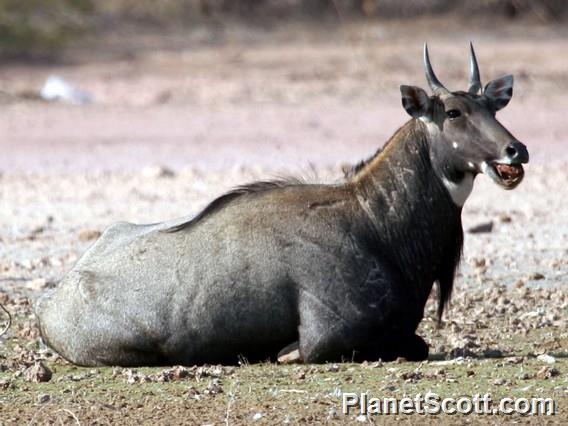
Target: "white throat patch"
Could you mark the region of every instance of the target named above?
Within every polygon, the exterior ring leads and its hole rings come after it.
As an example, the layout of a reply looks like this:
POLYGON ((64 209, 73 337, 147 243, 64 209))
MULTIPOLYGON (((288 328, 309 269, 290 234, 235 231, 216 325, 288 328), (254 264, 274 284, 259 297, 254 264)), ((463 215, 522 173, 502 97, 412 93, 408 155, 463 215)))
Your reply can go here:
POLYGON ((463 179, 459 182, 454 182, 449 180, 445 177, 442 178, 442 182, 448 191, 453 201, 457 206, 462 207, 467 199, 471 193, 473 188, 474 177, 474 173, 465 173, 463 179))

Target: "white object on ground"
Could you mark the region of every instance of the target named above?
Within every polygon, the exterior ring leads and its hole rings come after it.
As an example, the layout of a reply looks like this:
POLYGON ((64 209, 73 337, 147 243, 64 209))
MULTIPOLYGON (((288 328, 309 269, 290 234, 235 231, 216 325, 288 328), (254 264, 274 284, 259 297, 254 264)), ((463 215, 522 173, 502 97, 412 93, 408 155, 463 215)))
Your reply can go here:
POLYGON ((49 76, 40 91, 40 97, 47 101, 60 101, 75 105, 83 105, 93 103, 92 95, 74 87, 59 76, 49 76))
POLYGON ((538 360, 545 363, 552 364, 556 362, 555 357, 552 356, 547 354, 542 354, 537 356, 537 360, 538 360))

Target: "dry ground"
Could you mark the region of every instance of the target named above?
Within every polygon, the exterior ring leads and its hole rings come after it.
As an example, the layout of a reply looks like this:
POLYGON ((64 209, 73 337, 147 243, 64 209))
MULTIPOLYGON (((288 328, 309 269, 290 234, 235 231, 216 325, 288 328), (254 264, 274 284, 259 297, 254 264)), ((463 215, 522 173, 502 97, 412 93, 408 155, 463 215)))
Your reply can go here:
POLYGON ((159 37, 140 34, 111 35, 74 48, 64 65, 7 65, 0 69, 1 109, 0 138, 0 302, 13 314, 13 325, 0 339, 0 424, 44 424, 56 422, 88 424, 150 423, 165 424, 238 424, 384 422, 395 418, 341 416, 341 392, 367 391, 376 396, 413 395, 430 390, 451 397, 489 392, 494 396, 555 397, 558 411, 554 417, 396 416, 400 422, 502 422, 513 419, 520 423, 568 422, 568 328, 566 322, 568 310, 568 150, 566 146, 567 30, 563 28, 508 26, 487 22, 477 27, 430 20, 411 25, 405 22, 307 30, 299 25, 265 30, 241 28, 205 29, 159 37), (435 68, 450 88, 464 88, 469 38, 476 42, 483 80, 508 72, 516 74, 515 97, 499 117, 529 148, 532 157, 522 186, 506 193, 481 176, 464 211, 464 228, 492 222, 492 232, 466 234, 464 256, 453 303, 440 330, 436 327, 431 303, 420 331, 432 346, 432 358, 428 363, 352 364, 288 367, 271 365, 163 370, 88 369, 72 367, 40 345, 30 304, 48 287, 54 286, 103 228, 114 221, 153 222, 197 212, 208 200, 235 184, 285 173, 332 181, 341 175, 340 166, 371 155, 406 118, 398 98, 398 84, 423 84, 420 56, 421 43, 428 39, 435 68), (30 96, 50 73, 60 75, 94 95, 95 104, 82 107, 45 103, 30 96), (49 382, 34 383, 43 375, 34 369, 39 360, 53 372, 49 382))

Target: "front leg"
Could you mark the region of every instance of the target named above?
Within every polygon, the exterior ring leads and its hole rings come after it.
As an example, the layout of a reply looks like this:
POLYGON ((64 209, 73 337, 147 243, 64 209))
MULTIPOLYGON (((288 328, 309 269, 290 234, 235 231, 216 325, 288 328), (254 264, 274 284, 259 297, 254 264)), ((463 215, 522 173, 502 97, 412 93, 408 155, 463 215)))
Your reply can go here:
MULTIPOLYGON (((339 311, 336 306, 325 303, 311 295, 307 295, 300 303, 300 317, 298 355, 303 363, 317 363, 350 361, 356 359, 362 348, 367 347, 370 334, 368 322, 363 320, 359 315, 352 313, 350 317, 339 311)), ((283 355, 291 345, 281 351, 283 355)))
POLYGON ((428 359, 429 347, 425 341, 419 336, 415 334, 399 334, 396 336, 386 336, 379 339, 367 353, 362 354, 362 357, 368 360, 380 359, 387 362, 396 360, 398 358, 403 358, 409 361, 422 361, 428 359))
MULTIPOLYGON (((280 352, 284 360, 302 361, 306 363, 311 363, 345 361, 353 361, 357 362, 379 360, 392 361, 400 357, 410 361, 422 361, 428 358, 429 348, 425 341, 413 331, 402 330, 398 328, 385 333, 383 324, 371 328, 368 321, 363 320, 355 321, 350 321, 331 309, 321 304, 308 303, 303 305, 304 309, 301 313, 301 323, 299 329, 299 343, 298 347, 291 345, 280 352)), ((403 322, 403 316, 395 321, 403 322)))
POLYGON ((415 334, 406 339, 401 345, 400 350, 400 356, 410 361, 422 361, 428 358, 429 351, 429 347, 422 337, 415 334))

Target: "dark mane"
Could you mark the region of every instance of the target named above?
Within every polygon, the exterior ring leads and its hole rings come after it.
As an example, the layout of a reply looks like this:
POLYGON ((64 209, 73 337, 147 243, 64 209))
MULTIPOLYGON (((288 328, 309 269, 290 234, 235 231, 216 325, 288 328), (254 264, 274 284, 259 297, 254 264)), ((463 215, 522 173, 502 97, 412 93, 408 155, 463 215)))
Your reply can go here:
MULTIPOLYGON (((392 176, 396 176, 396 169, 402 167, 412 168, 417 178, 416 187, 428 188, 428 196, 420 192, 411 197, 416 208, 410 210, 406 204, 397 206, 398 212, 395 222, 389 222, 385 216, 380 221, 382 228, 378 230, 378 234, 370 233, 370 237, 375 240, 371 243, 377 247, 387 247, 385 251, 380 253, 380 257, 386 257, 389 250, 397 251, 398 259, 393 261, 399 264, 409 282, 419 282, 422 272, 414 266, 420 261, 420 254, 423 250, 420 241, 430 241, 436 231, 435 227, 423 227, 421 221, 411 219, 421 217, 421 212, 431 211, 431 196, 447 202, 435 203, 435 212, 427 214, 443 216, 445 225, 442 238, 444 246, 436 248, 436 258, 440 259, 434 278, 438 285, 438 305, 437 314, 439 322, 451 298, 456 271, 462 254, 463 238, 461 215, 451 200, 449 193, 435 173, 430 158, 430 142, 422 124, 417 120, 410 120, 399 129, 395 133, 375 155, 353 167, 346 177, 359 176, 366 178, 364 182, 359 188, 365 191, 364 198, 369 199, 377 197, 382 198, 382 205, 392 205, 377 189, 376 181, 368 179, 378 169, 392 176), (402 213, 414 228, 401 229, 398 222, 402 213), (408 149, 404 148, 410 144, 415 148, 418 155, 411 160, 407 158, 408 149), (417 235, 415 243, 399 243, 407 239, 406 232, 412 232, 417 235), (396 156, 396 161, 386 163, 374 160, 381 155, 387 157, 396 156), (405 163, 412 160, 412 164, 405 163)), ((394 177, 389 185, 397 185, 397 181, 394 177)), ((396 189, 400 192, 404 190, 402 185, 396 189)))
POLYGON ((276 189, 306 184, 302 180, 295 178, 282 178, 278 179, 253 182, 236 187, 228 192, 218 197, 211 202, 200 212, 190 220, 163 230, 163 232, 170 233, 177 232, 190 227, 201 221, 205 217, 219 210, 241 196, 248 194, 254 194, 269 191, 276 189))
POLYGON ((362 170, 362 169, 380 154, 386 147, 392 139, 390 139, 372 155, 366 159, 360 161, 354 165, 348 170, 344 170, 344 177, 347 178, 352 177, 362 170))

